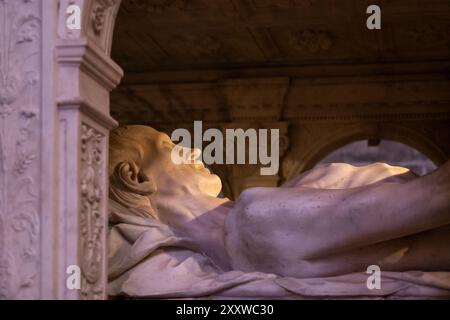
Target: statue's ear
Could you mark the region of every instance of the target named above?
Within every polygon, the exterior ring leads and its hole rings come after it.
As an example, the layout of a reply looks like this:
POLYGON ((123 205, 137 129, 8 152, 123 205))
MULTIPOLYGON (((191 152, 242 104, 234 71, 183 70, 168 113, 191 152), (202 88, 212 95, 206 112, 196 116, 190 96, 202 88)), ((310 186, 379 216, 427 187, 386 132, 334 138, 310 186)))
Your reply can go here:
POLYGON ((117 164, 114 170, 114 183, 119 184, 127 191, 141 195, 148 195, 156 191, 156 185, 152 179, 151 179, 140 170, 134 161, 125 161, 117 164))

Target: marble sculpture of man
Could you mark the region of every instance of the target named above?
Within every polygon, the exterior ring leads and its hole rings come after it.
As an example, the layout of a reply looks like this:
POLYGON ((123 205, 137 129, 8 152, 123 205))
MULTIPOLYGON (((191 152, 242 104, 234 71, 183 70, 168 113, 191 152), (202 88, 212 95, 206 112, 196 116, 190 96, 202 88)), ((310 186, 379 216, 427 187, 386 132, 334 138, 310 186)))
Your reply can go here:
POLYGON ((418 177, 407 169, 378 163, 364 167, 356 167, 345 164, 331 164, 308 171, 278 188, 252 188, 245 190, 235 202, 217 196, 221 189, 221 180, 201 164, 174 164, 171 160, 171 151, 175 146, 167 135, 145 126, 124 126, 111 133, 109 170, 110 182, 109 290, 111 296, 124 296, 140 298, 272 298, 413 297, 450 297, 450 161, 428 176, 418 177), (366 269, 373 264, 381 269, 381 288, 368 288, 366 269))

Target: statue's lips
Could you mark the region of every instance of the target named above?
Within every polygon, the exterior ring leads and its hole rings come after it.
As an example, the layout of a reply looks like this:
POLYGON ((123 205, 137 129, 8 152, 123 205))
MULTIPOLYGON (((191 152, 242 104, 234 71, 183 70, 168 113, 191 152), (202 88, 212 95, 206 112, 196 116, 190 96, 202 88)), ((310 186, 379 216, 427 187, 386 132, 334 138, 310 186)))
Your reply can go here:
POLYGON ((196 163, 198 164, 194 164, 194 168, 205 173, 211 174, 210 170, 205 167, 203 163, 196 163))
POLYGON ((209 174, 211 173, 210 170, 204 167, 198 169, 201 171, 209 174))

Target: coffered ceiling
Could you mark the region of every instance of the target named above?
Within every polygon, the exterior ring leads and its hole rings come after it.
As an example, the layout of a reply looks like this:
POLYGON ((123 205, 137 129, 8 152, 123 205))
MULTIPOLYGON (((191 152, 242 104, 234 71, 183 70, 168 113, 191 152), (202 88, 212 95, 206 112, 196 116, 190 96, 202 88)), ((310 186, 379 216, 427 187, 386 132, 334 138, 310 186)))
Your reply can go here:
POLYGON ((446 59, 450 56, 450 1, 445 0, 229 0, 123 0, 117 20, 113 49, 113 57, 127 72, 140 72, 172 70, 282 66, 322 64, 337 64, 446 59), (366 29, 366 8, 372 4, 378 4, 382 10, 382 31, 373 31, 366 29))

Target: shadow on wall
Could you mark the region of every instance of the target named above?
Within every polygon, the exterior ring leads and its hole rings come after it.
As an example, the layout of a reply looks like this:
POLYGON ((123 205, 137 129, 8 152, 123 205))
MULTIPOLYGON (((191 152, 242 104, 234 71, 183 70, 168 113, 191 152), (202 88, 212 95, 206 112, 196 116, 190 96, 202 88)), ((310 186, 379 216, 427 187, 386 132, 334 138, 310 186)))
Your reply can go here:
POLYGON ((339 162, 348 163, 357 166, 362 166, 377 162, 383 162, 391 165, 404 167, 408 168, 419 175, 424 175, 438 168, 429 158, 419 151, 402 143, 388 140, 383 140, 374 142, 365 140, 363 141, 357 141, 346 145, 332 152, 316 165, 339 162))

